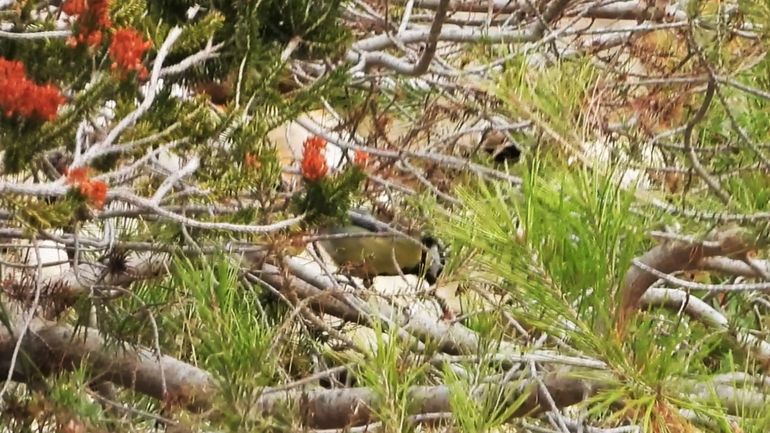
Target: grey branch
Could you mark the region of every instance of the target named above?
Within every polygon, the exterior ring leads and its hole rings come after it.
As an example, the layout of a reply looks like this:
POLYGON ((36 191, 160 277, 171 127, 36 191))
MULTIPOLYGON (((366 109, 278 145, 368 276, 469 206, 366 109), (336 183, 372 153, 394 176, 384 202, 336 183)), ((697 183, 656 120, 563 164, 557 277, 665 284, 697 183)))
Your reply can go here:
POLYGON ((682 290, 659 288, 650 288, 641 299, 642 304, 649 307, 656 306, 662 306, 676 310, 680 310, 693 319, 698 321, 711 328, 731 334, 733 339, 745 350, 752 353, 759 360, 764 363, 770 362, 770 343, 759 338, 747 332, 742 332, 731 329, 728 319, 722 314, 700 299, 682 290))
POLYGON ((0 31, 0 38, 20 40, 37 40, 41 39, 64 38, 69 37, 72 33, 68 30, 54 30, 50 31, 30 32, 16 32, 0 31))
MULTIPOLYGON (((748 248, 742 236, 743 232, 739 229, 734 229, 717 234, 706 242, 671 241, 662 243, 636 259, 640 263, 654 269, 663 274, 669 274, 676 271, 696 269, 699 262, 706 257, 721 256, 729 257, 746 252, 748 248)), ((638 266, 631 266, 625 276, 621 290, 620 309, 617 323, 620 330, 627 324, 630 318, 638 309, 641 298, 653 283, 659 279, 658 274, 651 273, 638 266)))
MULTIPOLYGON (((213 375, 197 367, 166 355, 158 357, 152 350, 142 347, 130 347, 124 343, 105 340, 96 329, 73 327, 35 318, 31 323, 28 333, 21 343, 21 349, 25 356, 13 371, 13 380, 31 380, 38 374, 50 374, 85 366, 89 374, 146 395, 196 411, 210 410, 218 391, 213 375), (165 393, 162 379, 165 375, 165 393)), ((350 388, 338 390, 290 390, 265 393, 256 402, 250 415, 254 417, 263 417, 293 411, 305 426, 321 428, 340 428, 346 426, 367 423, 375 419, 371 408, 376 407, 377 394, 369 388, 350 388)), ((562 373, 548 373, 541 379, 558 407, 566 407, 581 401, 592 393, 595 387, 585 380, 562 373)), ((539 406, 544 397, 534 389, 536 382, 528 381, 506 385, 501 390, 499 385, 484 385, 474 390, 474 397, 481 399, 490 392, 504 392, 510 404, 525 393, 529 393, 513 416, 529 415, 544 410, 539 406)), ((409 392, 413 413, 451 412, 450 388, 445 385, 412 387, 409 392)), ((9 371, 12 349, 17 342, 16 335, 24 320, 22 312, 13 302, 3 302, 10 317, 11 329, 3 328, 0 332, 0 373, 9 371)))
POLYGON ((383 52, 368 53, 364 53, 364 63, 368 66, 386 66, 400 73, 411 76, 418 76, 424 74, 427 70, 435 54, 440 33, 446 16, 449 0, 440 0, 434 19, 429 31, 426 46, 418 62, 414 64, 410 64, 383 52))
MULTIPOLYGON (((531 42, 541 38, 545 30, 545 24, 539 20, 524 29, 520 30, 504 30, 475 28, 467 29, 456 26, 443 26, 437 37, 437 41, 452 42, 475 42, 502 43, 531 42)), ((354 43, 346 58, 349 62, 357 64, 362 61, 366 62, 366 56, 372 55, 371 51, 382 50, 394 46, 395 42, 391 35, 382 34, 354 43)), ((430 29, 408 30, 398 35, 398 42, 405 44, 428 41, 432 38, 430 29)), ((569 0, 553 0, 543 14, 543 18, 546 23, 556 18, 564 9, 569 0)), ((395 70, 394 65, 390 62, 387 66, 395 70)))

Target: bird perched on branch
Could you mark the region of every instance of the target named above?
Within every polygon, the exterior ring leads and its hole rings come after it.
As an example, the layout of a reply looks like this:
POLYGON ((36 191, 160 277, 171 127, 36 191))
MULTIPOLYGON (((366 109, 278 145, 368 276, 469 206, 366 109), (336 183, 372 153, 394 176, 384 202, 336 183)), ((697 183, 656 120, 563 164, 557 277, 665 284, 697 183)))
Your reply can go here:
POLYGON ((435 237, 425 235, 419 240, 394 232, 388 225, 377 220, 370 215, 354 211, 350 213, 351 225, 324 228, 318 232, 322 235, 329 235, 329 238, 318 242, 321 246, 338 266, 348 271, 350 275, 364 279, 366 286, 370 285, 375 276, 394 276, 410 274, 422 277, 431 285, 435 284, 443 269, 445 262, 444 249, 435 237))

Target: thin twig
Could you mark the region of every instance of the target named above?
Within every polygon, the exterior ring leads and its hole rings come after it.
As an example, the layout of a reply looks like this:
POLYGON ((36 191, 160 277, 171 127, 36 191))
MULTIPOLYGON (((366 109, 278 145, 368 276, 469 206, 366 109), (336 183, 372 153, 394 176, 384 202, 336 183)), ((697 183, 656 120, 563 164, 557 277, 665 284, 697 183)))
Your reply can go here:
MULTIPOLYGON (((33 238, 33 246, 35 253, 37 265, 35 280, 35 290, 33 300, 18 336, 16 338, 16 343, 13 350, 8 369, 8 373, 2 388, 0 390, 0 401, 2 401, 4 395, 11 383, 15 369, 18 356, 22 345, 31 323, 37 312, 43 283, 42 264, 42 258, 37 240, 33 238)), ((12 329, 8 329, 13 337, 12 329)))

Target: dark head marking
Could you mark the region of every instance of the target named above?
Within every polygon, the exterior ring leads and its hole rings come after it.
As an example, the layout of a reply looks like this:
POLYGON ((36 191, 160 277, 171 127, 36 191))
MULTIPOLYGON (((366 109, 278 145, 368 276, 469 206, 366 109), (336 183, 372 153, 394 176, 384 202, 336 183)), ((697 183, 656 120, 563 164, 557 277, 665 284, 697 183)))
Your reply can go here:
POLYGON ((424 273, 426 281, 433 286, 441 274, 445 265, 445 253, 444 249, 437 239, 431 236, 424 236, 421 240, 427 251, 423 250, 421 258, 420 269, 420 274, 424 273))
POLYGON ((493 156, 495 163, 502 163, 505 161, 510 161, 514 163, 520 160, 521 152, 516 145, 512 144, 508 146, 501 149, 496 153, 493 156))
POLYGON ((508 161, 511 163, 515 163, 520 159, 521 153, 520 149, 515 142, 513 142, 501 131, 488 128, 482 134, 479 145, 484 151, 492 157, 494 162, 498 164, 508 161))

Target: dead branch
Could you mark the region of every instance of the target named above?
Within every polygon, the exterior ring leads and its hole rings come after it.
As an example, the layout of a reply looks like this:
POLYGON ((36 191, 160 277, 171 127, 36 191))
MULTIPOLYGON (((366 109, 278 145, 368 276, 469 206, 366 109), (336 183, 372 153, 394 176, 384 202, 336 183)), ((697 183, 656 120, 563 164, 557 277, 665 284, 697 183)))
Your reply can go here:
MULTIPOLYGON (((108 341, 95 328, 76 328, 35 317, 31 323, 29 330, 23 337, 21 352, 23 356, 15 367, 13 379, 23 381, 33 380, 37 377, 74 369, 84 365, 93 376, 158 399, 173 402, 193 411, 205 409, 210 406, 213 393, 216 388, 212 377, 208 372, 164 354, 159 357, 151 350, 141 347, 131 347, 124 342, 108 341), (167 392, 163 394, 163 375, 167 392)), ((21 328, 24 314, 21 308, 13 302, 2 302, 11 328, 5 327, 0 328, 0 374, 6 374, 10 367, 11 355, 21 328)))
POLYGON ((730 328, 728 318, 700 299, 682 290, 657 288, 647 290, 640 302, 647 307, 662 306, 674 310, 681 311, 693 319, 698 321, 711 328, 728 333, 735 342, 744 350, 753 354, 759 360, 766 365, 770 364, 770 343, 748 332, 742 332, 730 328))
MULTIPOLYGON (((260 398, 255 405, 255 416, 289 412, 292 419, 299 419, 303 425, 315 428, 337 428, 365 424, 374 420, 372 409, 377 405, 377 395, 370 389, 361 387, 334 390, 290 391, 267 394, 260 398)), ((510 404, 525 393, 530 393, 515 411, 512 417, 518 417, 535 415, 547 409, 541 405, 545 400, 545 395, 542 390, 537 390, 537 381, 533 379, 501 386, 488 384, 477 387, 473 392, 473 396, 479 401, 499 393, 505 397, 504 404, 510 404)), ((548 373, 542 380, 558 408, 568 407, 582 401, 596 391, 594 386, 583 379, 579 379, 563 373, 548 373)), ((451 390, 446 384, 436 386, 417 386, 410 388, 407 400, 412 404, 408 412, 413 414, 449 412, 453 409, 450 402, 451 390)))
MULTIPOLYGON (((73 327, 35 318, 22 343, 23 362, 16 363, 13 380, 28 381, 38 377, 85 366, 90 375, 152 397, 176 404, 194 412, 210 409, 217 392, 217 386, 211 374, 197 367, 166 355, 159 357, 147 348, 130 346, 123 342, 106 340, 96 329, 73 327)), ((286 410, 295 411, 303 424, 310 427, 334 428, 367 423, 375 419, 371 409, 377 405, 377 394, 369 388, 351 388, 338 390, 289 390, 266 393, 257 400, 251 416, 259 417, 284 415, 286 410)), ((537 383, 533 381, 503 386, 495 385, 484 385, 474 390, 474 397, 481 399, 493 392, 509 396, 506 401, 510 403, 525 393, 531 393, 514 413, 514 417, 536 414, 544 410, 540 405, 544 398, 543 392, 549 392, 558 407, 566 407, 581 401, 593 392, 594 386, 582 379, 574 378, 567 373, 548 373, 542 380, 547 389, 535 392, 537 383)), ((451 412, 450 388, 445 385, 412 387, 409 398, 412 413, 451 412)), ((10 368, 10 357, 23 316, 23 310, 12 302, 5 302, 4 306, 9 314, 11 329, 4 328, 0 335, 0 373, 10 368)))
MULTIPOLYGON (((640 262, 663 273, 669 274, 673 272, 696 269, 701 260, 707 257, 720 256, 735 256, 748 250, 748 246, 742 237, 743 231, 739 229, 732 229, 718 233, 709 241, 699 242, 695 241, 675 240, 664 242, 637 258, 640 262)), ((618 311, 618 330, 623 331, 628 323, 639 308, 641 298, 658 277, 636 266, 631 266, 625 276, 620 293, 620 307, 618 311)))

